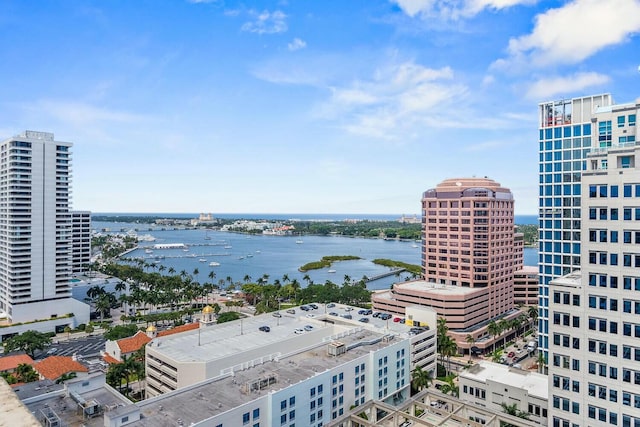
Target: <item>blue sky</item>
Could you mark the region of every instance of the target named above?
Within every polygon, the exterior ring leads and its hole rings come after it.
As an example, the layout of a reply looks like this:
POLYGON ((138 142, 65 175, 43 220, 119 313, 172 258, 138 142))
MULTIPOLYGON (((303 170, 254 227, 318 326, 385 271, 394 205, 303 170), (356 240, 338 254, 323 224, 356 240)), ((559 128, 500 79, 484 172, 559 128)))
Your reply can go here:
POLYGON ((0 136, 2 140, 26 129, 53 132, 58 140, 74 142, 74 208, 105 212, 419 213, 421 193, 449 177, 488 176, 514 191, 517 215, 537 213, 537 103, 584 94, 611 93, 619 104, 640 98, 640 0, 582 0, 568 1, 502 0, 393 0, 259 1, 247 2, 195 0, 0 1, 0 136))

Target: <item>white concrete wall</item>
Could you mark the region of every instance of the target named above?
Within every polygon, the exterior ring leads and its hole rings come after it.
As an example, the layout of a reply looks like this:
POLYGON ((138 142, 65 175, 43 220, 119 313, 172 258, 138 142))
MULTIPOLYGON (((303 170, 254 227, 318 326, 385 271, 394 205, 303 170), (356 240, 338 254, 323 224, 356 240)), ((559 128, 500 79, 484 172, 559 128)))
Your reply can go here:
MULTIPOLYGON (((27 304, 13 305, 12 323, 29 322, 38 319, 45 319, 50 318, 54 315, 63 316, 70 313, 74 313, 74 318, 68 321, 69 326, 74 327, 81 323, 88 323, 90 319, 89 317, 90 309, 89 305, 72 298, 64 298, 59 300, 39 301, 27 304)), ((55 330, 52 328, 41 332, 49 332, 55 330)), ((2 329, 0 329, 0 334, 2 334, 2 329)))

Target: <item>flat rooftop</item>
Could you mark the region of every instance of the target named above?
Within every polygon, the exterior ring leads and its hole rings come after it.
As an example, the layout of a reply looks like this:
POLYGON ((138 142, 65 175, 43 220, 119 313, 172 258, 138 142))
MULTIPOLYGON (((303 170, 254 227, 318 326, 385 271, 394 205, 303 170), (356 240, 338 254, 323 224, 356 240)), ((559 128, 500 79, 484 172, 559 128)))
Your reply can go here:
POLYGON ((545 375, 525 370, 510 367, 505 365, 484 361, 480 361, 468 370, 461 371, 460 378, 467 378, 485 383, 489 380, 507 385, 516 388, 520 388, 526 390, 528 395, 537 397, 543 399, 548 399, 548 377, 545 375))
MULTIPOLYGON (((208 380, 193 386, 167 393, 137 404, 144 418, 132 424, 133 426, 164 427, 174 427, 179 419, 186 426, 217 415, 266 395, 272 391, 280 390, 307 379, 350 361, 397 342, 401 338, 397 336, 387 341, 382 337, 393 335, 363 327, 362 323, 355 320, 355 324, 340 325, 344 332, 351 332, 335 340, 348 346, 360 343, 361 345, 350 349, 338 356, 327 355, 327 347, 331 340, 323 341, 319 339, 316 345, 300 350, 295 354, 239 371, 232 377, 228 375, 208 380), (267 378, 274 379, 272 384, 260 390, 251 390, 250 385, 255 382, 267 378)), ((291 324, 287 323, 287 335, 291 334, 291 324)), ((249 341, 254 338, 245 337, 243 341, 249 341)), ((217 344, 221 349, 226 344, 217 344)), ((261 332, 263 337, 270 334, 261 332)), ((328 332, 334 328, 326 328, 328 332)))
MULTIPOLYGON (((401 283, 394 284, 394 290, 402 290, 426 292, 440 296, 451 295, 465 296, 480 292, 488 288, 472 288, 435 283, 422 280, 417 280, 401 283)), ((390 291, 385 292, 375 292, 376 298, 394 299, 390 291)))
MULTIPOLYGON (((47 398, 26 405, 29 410, 40 420, 42 411, 46 412, 50 411, 55 413, 63 423, 62 425, 73 426, 100 427, 104 427, 104 420, 102 415, 91 417, 83 417, 83 412, 80 406, 70 396, 66 396, 64 392, 60 391, 47 398)), ((128 404, 124 397, 105 388, 104 386, 93 391, 82 393, 81 396, 88 402, 94 401, 103 407, 105 411, 112 410, 119 407, 123 407, 128 404)))
MULTIPOLYGON (((319 308, 305 312, 298 307, 293 308, 295 314, 287 313, 284 309, 279 311, 282 317, 274 317, 273 313, 269 313, 186 332, 164 337, 155 338, 147 346, 178 362, 207 362, 224 358, 257 349, 273 348, 295 336, 294 331, 309 325, 313 327, 312 331, 304 332, 316 334, 318 342, 328 340, 332 336, 364 325, 359 319, 368 318, 367 328, 383 333, 407 334, 410 328, 391 319, 384 321, 371 315, 358 315, 359 308, 336 303, 332 308, 322 304, 317 304, 319 308), (260 326, 269 326, 270 332, 266 333, 259 330, 260 326), (351 313, 352 319, 346 319, 340 316, 351 313)), ((285 353, 290 346, 285 346, 281 351, 285 353)))

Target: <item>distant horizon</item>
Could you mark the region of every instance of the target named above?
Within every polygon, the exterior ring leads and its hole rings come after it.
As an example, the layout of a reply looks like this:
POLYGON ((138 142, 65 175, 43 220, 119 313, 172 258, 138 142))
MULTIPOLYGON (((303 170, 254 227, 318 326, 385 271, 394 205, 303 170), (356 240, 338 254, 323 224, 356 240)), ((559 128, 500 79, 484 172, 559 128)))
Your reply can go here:
MULTIPOLYGON (((309 214, 305 213, 246 213, 241 212, 233 213, 208 213, 206 214, 211 214, 213 218, 232 219, 248 219, 265 220, 288 221, 334 221, 357 220, 390 221, 397 221, 402 215, 420 218, 422 214, 376 214, 368 213, 362 214, 348 213, 313 213, 309 214)), ((117 218, 120 217, 152 217, 175 218, 197 218, 201 213, 169 213, 165 212, 153 213, 114 212, 110 213, 102 212, 91 212, 91 216, 104 216, 117 218)), ((538 215, 517 215, 513 216, 515 225, 529 225, 538 223, 538 215)))

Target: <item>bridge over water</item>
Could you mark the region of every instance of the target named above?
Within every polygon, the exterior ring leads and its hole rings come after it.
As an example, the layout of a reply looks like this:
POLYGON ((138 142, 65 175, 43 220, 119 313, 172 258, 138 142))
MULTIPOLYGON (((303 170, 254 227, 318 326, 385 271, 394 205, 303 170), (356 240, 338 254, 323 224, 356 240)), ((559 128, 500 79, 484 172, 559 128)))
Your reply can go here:
POLYGON ((365 282, 367 283, 375 281, 380 279, 399 274, 408 270, 405 268, 397 268, 384 273, 383 273, 373 276, 367 278, 365 282))

